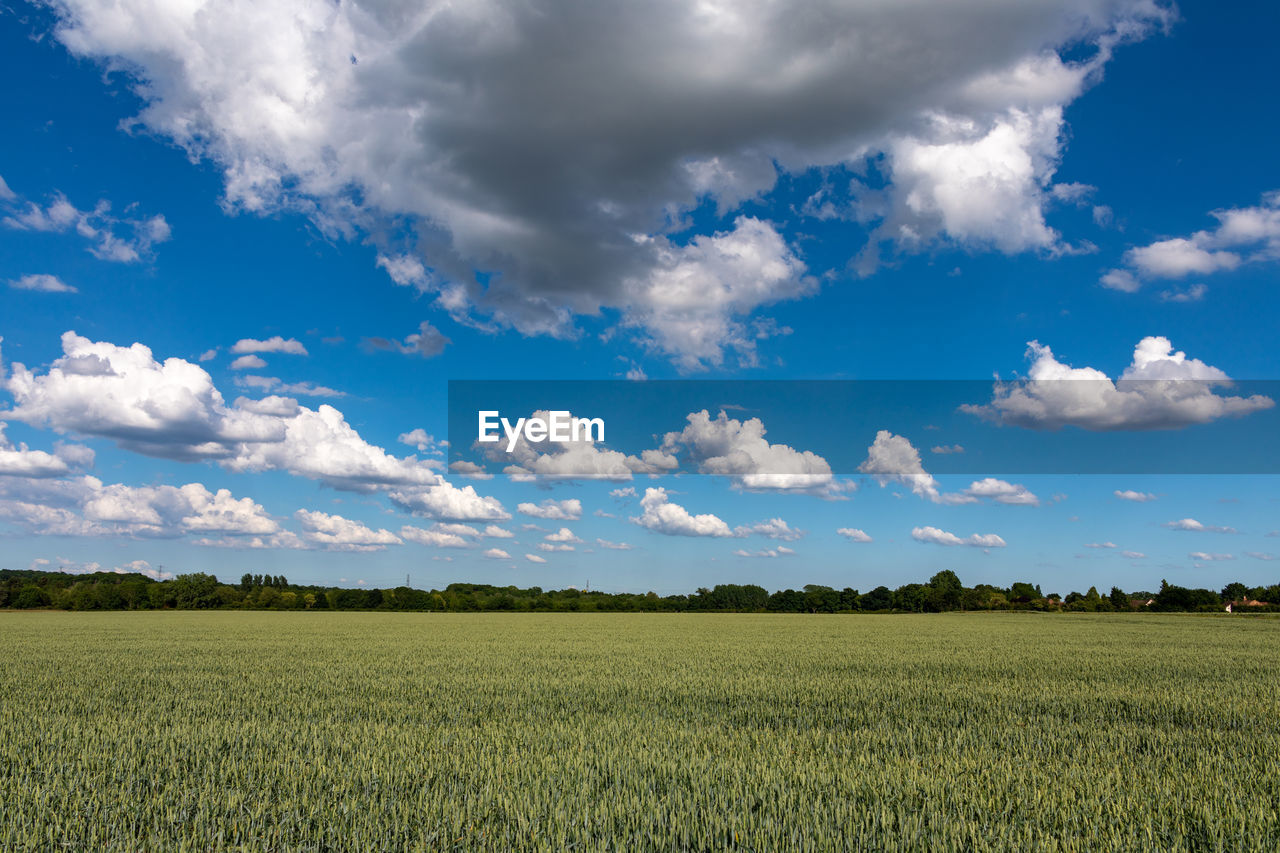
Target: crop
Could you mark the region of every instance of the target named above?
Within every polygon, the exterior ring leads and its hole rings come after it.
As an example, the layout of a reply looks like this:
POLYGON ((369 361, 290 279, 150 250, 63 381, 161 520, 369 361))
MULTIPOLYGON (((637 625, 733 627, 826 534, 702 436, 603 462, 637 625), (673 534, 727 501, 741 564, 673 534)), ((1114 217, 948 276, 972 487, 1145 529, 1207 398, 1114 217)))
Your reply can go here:
POLYGON ((0 613, 0 849, 7 850, 817 850, 1277 850, 1280 842, 1280 620, 1184 616, 1043 616, 1031 615, 839 616, 646 614, 122 613, 0 613))

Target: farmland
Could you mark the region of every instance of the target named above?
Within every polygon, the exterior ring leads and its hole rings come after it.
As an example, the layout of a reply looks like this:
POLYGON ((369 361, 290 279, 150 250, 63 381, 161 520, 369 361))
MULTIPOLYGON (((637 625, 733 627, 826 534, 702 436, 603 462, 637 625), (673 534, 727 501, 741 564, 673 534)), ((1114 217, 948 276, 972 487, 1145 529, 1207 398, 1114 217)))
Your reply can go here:
POLYGON ((733 849, 847 849, 1276 850, 1280 838, 1280 620, 1217 616, 974 614, 879 616, 647 614, 452 614, 203 612, 100 613, 10 612, 0 622, 0 850, 136 850, 733 849))

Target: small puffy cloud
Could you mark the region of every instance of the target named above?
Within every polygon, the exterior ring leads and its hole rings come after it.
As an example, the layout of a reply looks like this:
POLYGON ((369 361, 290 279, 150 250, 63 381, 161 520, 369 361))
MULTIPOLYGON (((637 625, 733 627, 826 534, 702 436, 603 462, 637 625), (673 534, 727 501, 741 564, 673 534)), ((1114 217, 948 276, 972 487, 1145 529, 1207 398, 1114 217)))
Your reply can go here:
POLYGON ((516 536, 513 532, 499 526, 490 524, 485 527, 483 532, 483 536, 489 538, 513 538, 516 536))
POLYGON ((1206 525, 1193 518, 1185 518, 1168 522, 1161 525, 1172 530, 1194 532, 1233 533, 1237 532, 1234 528, 1221 526, 1206 525))
POLYGON ((21 205, 13 204, 18 198, 12 194, 0 200, 7 203, 8 213, 0 221, 6 227, 17 230, 54 233, 72 232, 89 242, 89 252, 101 260, 125 263, 138 262, 152 257, 152 246, 170 240, 171 230, 162 214, 150 217, 114 216, 109 201, 101 200, 90 210, 80 210, 60 193, 55 193, 45 206, 31 201, 21 205))
POLYGON ((643 514, 630 518, 633 523, 663 535, 701 537, 733 537, 733 532, 723 520, 712 514, 692 515, 683 507, 670 501, 665 488, 647 488, 640 504, 643 514))
POLYGON ((1090 543, 1086 543, 1084 547, 1094 549, 1114 549, 1118 547, 1114 542, 1106 541, 1108 542, 1096 543, 1098 542, 1090 543))
POLYGON ((1245 556, 1258 560, 1269 561, 1273 561, 1280 560, 1280 556, 1267 552, 1246 551, 1245 556))
POLYGON ((768 520, 737 527, 734 532, 736 536, 746 536, 757 535, 762 537, 784 541, 795 541, 806 535, 806 531, 800 530, 790 527, 786 521, 781 518, 774 518, 768 520))
POLYGON ((503 521, 511 517, 495 497, 479 495, 472 486, 457 487, 441 479, 437 484, 429 486, 396 489, 389 492, 388 496, 393 503, 414 514, 431 518, 462 521, 503 521))
POLYGON ((1113 494, 1116 498, 1127 501, 1143 503, 1157 500, 1157 495, 1150 493, 1141 492, 1134 490, 1115 490, 1113 494))
POLYGON ((558 531, 545 535, 544 539, 550 542, 569 543, 580 543, 583 541, 578 537, 567 527, 561 527, 558 531))
POLYGON ((745 549, 737 549, 732 553, 736 556, 748 558, 775 558, 794 555, 796 551, 785 546, 779 546, 775 548, 752 551, 748 551, 745 549))
POLYGON ((410 334, 401 341, 382 337, 371 337, 364 339, 364 343, 369 349, 392 351, 407 355, 415 355, 424 358, 432 358, 441 354, 452 341, 427 321, 422 321, 419 325, 418 331, 410 334))
POLYGON ((996 534, 975 534, 962 538, 950 532, 931 526, 914 527, 910 534, 916 541, 947 546, 969 546, 983 548, 999 548, 1006 547, 1006 541, 996 534))
POLYGON ((1236 559, 1233 554, 1225 553, 1210 553, 1199 551, 1188 553, 1189 558, 1198 562, 1206 562, 1229 561, 1236 559))
POLYGON ((701 473, 730 477, 735 487, 750 491, 773 491, 817 494, 826 497, 836 497, 848 487, 834 479, 827 460, 810 451, 798 451, 788 445, 770 443, 764 437, 767 431, 759 417, 741 421, 728 417, 723 410, 713 420, 706 409, 689 414, 683 431, 666 433, 660 451, 673 456, 685 452, 701 473))
POLYGON ((530 553, 526 553, 524 556, 527 561, 534 563, 542 564, 547 562, 546 558, 530 553))
POLYGON ((231 348, 231 353, 237 355, 263 353, 275 353, 299 355, 307 356, 308 352, 302 343, 293 338, 287 339, 277 335, 265 340, 249 339, 242 339, 236 342, 231 348))
POLYGON ((62 443, 56 444, 53 453, 29 449, 25 443, 13 444, 5 435, 5 424, 0 421, 0 476, 12 476, 34 478, 57 477, 89 469, 92 465, 95 457, 94 451, 82 445, 62 443))
POLYGON ((942 455, 961 454, 965 453, 965 448, 959 444, 941 445, 932 447, 931 452, 935 454, 942 455))
POLYGON ((408 432, 400 434, 397 439, 401 443, 416 448, 419 452, 430 453, 436 455, 442 454, 448 445, 448 441, 439 441, 429 434, 423 428, 416 428, 408 432))
POLYGON ((55 275, 47 274, 29 274, 9 281, 9 286, 14 289, 51 293, 74 293, 78 292, 76 288, 67 284, 55 275))
POLYGON ((863 530, 855 528, 844 527, 836 530, 837 534, 846 538, 855 543, 869 543, 873 541, 873 538, 863 530))
POLYGON ((637 493, 634 487, 630 486, 614 489, 609 492, 610 496, 621 499, 636 497, 637 493))
POLYGON ((575 550, 575 546, 568 544, 556 544, 545 542, 536 544, 536 548, 541 551, 548 552, 570 552, 575 550))
POLYGON ((634 546, 623 542, 614 542, 600 538, 596 538, 596 544, 600 547, 609 550, 632 550, 634 546))
POLYGON ((1201 301, 1208 292, 1208 287, 1202 283, 1198 283, 1184 289, 1170 289, 1162 291, 1159 295, 1160 300, 1164 302, 1183 303, 1189 303, 1201 301))
POLYGON ((438 526, 432 529, 424 529, 411 526, 403 526, 400 531, 400 536, 405 540, 432 547, 459 548, 466 548, 473 544, 468 538, 438 526))
POLYGON ((506 560, 511 558, 508 552, 498 548, 491 548, 484 551, 482 556, 487 559, 497 559, 506 560))
POLYGON ((402 544, 402 540, 393 533, 384 529, 373 530, 362 523, 334 514, 329 514, 317 511, 299 510, 294 514, 303 529, 302 538, 312 543, 330 550, 345 551, 373 551, 382 550, 388 545, 402 544))
POLYGON ((526 502, 518 504, 517 511, 525 515, 546 520, 564 520, 571 521, 580 519, 582 515, 582 505, 580 499, 569 499, 563 500, 547 499, 537 504, 526 502))
POLYGON ((913 493, 934 503, 947 504, 972 503, 978 500, 976 496, 965 494, 942 494, 934 477, 924 470, 919 452, 906 437, 896 435, 887 430, 879 430, 872 445, 868 447, 868 457, 858 467, 859 471, 873 476, 882 488, 894 482, 909 487, 913 493))
MULTIPOLYGON (((1174 237, 1131 248, 1124 255, 1125 268, 1110 271, 1102 277, 1104 285, 1131 292, 1139 290, 1143 279, 1180 279, 1192 275, 1207 275, 1236 269, 1246 264, 1280 260, 1280 191, 1264 194, 1260 205, 1214 210, 1210 215, 1219 222, 1215 228, 1198 231, 1187 237, 1174 237), (1127 286, 1116 286, 1121 281, 1127 286)), ((1198 301, 1207 289, 1200 283, 1185 291, 1166 291, 1161 298, 1167 301, 1198 301)))
POLYGON ((217 357, 218 352, 217 348, 212 348, 203 352, 199 355, 198 360, 201 364, 212 360, 217 357))
POLYGON ((1069 425, 1092 431, 1171 429, 1210 422, 1225 417, 1236 417, 1273 407, 1274 401, 1262 395, 1243 397, 1215 393, 1217 387, 1229 388, 1233 383, 1223 371, 1173 349, 1170 341, 1162 337, 1145 337, 1135 348, 1132 362, 1114 383, 1104 372, 1091 368, 1074 368, 1057 360, 1049 347, 1030 341, 1027 355, 1034 359, 1026 381, 996 384, 992 401, 985 405, 963 405, 961 410, 1001 423, 1036 429, 1056 429, 1069 425))
POLYGON ((466 460, 455 460, 449 464, 449 469, 460 476, 470 479, 481 480, 488 480, 493 479, 494 475, 490 473, 482 466, 466 460))
POLYGON ((1124 550, 1120 552, 1121 556, 1127 559, 1144 559, 1147 555, 1141 552, 1129 550, 1124 550))
MULTIPOLYGON (((276 377, 256 375, 245 375, 236 377, 235 382, 239 387, 281 395, 292 395, 310 397, 338 398, 347 396, 346 392, 320 385, 305 382, 287 383, 276 377)), ((238 357, 232 364, 232 369, 237 369, 236 365, 243 362, 249 367, 259 367, 263 366, 247 360, 260 360, 254 355, 238 357)))
POLYGON ((1040 502, 1037 496, 1032 493, 1024 486, 995 478, 986 478, 974 482, 963 491, 962 495, 978 499, 989 499, 1001 504, 1038 506, 1040 502))
POLYGON ((231 361, 230 368, 234 370, 261 369, 267 366, 266 361, 257 355, 250 354, 241 356, 231 361))

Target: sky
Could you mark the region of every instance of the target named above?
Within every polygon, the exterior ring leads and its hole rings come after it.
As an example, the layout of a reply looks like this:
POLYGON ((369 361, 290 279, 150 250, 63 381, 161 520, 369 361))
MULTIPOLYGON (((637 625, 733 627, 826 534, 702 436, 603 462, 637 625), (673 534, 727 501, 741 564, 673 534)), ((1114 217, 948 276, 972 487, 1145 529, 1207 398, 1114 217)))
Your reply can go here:
POLYGON ((1280 126, 1271 38, 1280 22, 1275 4, 1098 0, 765 3, 236 2, 66 0, 0 7, 0 394, 0 527, 6 568, 284 575, 297 584, 439 587, 454 581, 677 593, 722 582, 892 588, 952 568, 966 584, 1030 581, 1052 591, 1275 583, 1280 562, 1275 330, 1280 323, 1280 126), (476 444, 480 409, 516 419, 558 409, 605 421, 605 441, 476 444))

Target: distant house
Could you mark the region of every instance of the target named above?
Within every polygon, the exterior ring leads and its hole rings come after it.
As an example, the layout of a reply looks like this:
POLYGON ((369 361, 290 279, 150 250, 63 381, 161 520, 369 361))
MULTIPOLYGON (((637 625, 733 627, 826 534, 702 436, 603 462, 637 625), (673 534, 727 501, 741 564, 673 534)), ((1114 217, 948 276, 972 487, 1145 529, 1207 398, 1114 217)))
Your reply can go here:
POLYGON ((1246 597, 1245 598, 1228 603, 1225 609, 1228 613, 1232 612, 1236 609, 1243 607, 1252 607, 1267 606, 1269 603, 1250 599, 1246 597))

